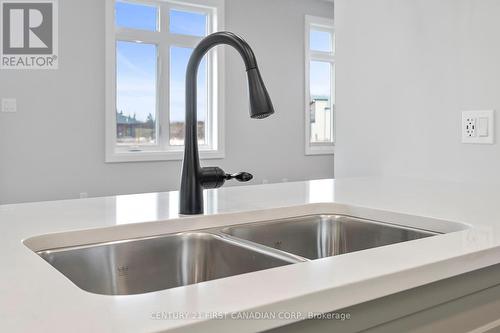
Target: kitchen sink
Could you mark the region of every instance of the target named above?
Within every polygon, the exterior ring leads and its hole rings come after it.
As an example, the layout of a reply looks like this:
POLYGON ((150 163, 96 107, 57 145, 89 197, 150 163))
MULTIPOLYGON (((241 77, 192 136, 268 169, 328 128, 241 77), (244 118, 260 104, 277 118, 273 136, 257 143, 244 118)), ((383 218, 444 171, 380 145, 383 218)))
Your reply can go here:
POLYGON ((229 227, 221 231, 226 234, 304 257, 308 259, 317 259, 402 242, 409 241, 436 235, 437 233, 375 222, 363 219, 340 215, 312 215, 310 216, 300 217, 229 227))
POLYGON ((131 295, 162 290, 302 262, 436 235, 438 233, 376 222, 369 220, 341 215, 312 215, 291 218, 171 234, 76 246, 61 246, 50 249, 36 250, 38 254, 80 288, 93 293, 109 295, 131 295))
POLYGON ((301 261, 285 254, 264 251, 258 247, 239 243, 229 237, 204 232, 194 232, 138 239, 43 251, 38 252, 39 255, 82 289, 93 293, 111 295, 123 295, 138 294, 171 288, 285 265, 301 261))

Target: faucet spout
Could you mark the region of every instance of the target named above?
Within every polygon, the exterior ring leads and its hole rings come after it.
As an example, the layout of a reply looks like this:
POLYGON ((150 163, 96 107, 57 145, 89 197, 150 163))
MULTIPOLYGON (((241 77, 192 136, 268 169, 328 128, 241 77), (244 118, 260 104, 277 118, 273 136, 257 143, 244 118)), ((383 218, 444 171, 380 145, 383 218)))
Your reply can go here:
POLYGON ((180 197, 180 213, 186 215, 203 214, 203 188, 216 188, 222 186, 226 179, 236 179, 240 181, 247 181, 251 179, 251 175, 244 177, 228 177, 226 173, 218 167, 202 168, 199 161, 197 130, 197 80, 198 69, 202 59, 210 49, 218 45, 225 44, 234 47, 239 53, 243 59, 247 72, 250 103, 250 117, 256 119, 265 118, 274 113, 274 108, 260 73, 254 53, 248 44, 242 38, 231 32, 217 32, 204 38, 193 51, 187 66, 186 79, 186 89, 185 142, 185 146, 181 180, 180 197))

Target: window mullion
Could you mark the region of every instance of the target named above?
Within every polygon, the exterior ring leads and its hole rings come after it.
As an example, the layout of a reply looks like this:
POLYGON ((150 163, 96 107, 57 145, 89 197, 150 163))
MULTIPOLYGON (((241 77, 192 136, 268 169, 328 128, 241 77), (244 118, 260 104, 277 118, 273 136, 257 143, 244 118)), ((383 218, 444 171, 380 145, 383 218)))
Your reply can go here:
POLYGON ((336 110, 335 111, 336 107, 335 100, 336 100, 335 75, 336 71, 335 66, 335 65, 334 61, 331 65, 330 81, 331 83, 331 100, 330 104, 331 110, 331 123, 332 139, 332 143, 335 144, 336 140, 335 122, 336 110))
POLYGON ((333 63, 334 61, 334 57, 333 55, 329 53, 325 53, 310 51, 309 53, 309 57, 311 61, 321 61, 333 63))
MULTIPOLYGON (((223 128, 219 126, 223 120, 224 115, 222 112, 223 108, 222 105, 223 101, 219 96, 220 83, 224 80, 220 77, 222 64, 218 62, 223 58, 222 54, 223 50, 214 49, 209 53, 208 70, 208 110, 209 128, 208 126, 209 143, 212 149, 220 149, 223 144, 221 141, 223 128)), ((207 14, 207 33, 210 34, 217 31, 217 14, 216 16, 212 10, 212 13, 207 14)))
POLYGON ((168 34, 167 38, 169 43, 176 46, 194 49, 202 39, 202 37, 189 36, 185 35, 168 34))
POLYGON ((169 72, 168 59, 169 61, 168 49, 164 43, 160 42, 158 46, 158 83, 157 102, 158 108, 157 112, 159 128, 159 135, 158 139, 159 143, 163 150, 167 147, 167 139, 169 135, 168 120, 168 114, 169 94, 164 92, 167 91, 168 93, 169 76, 169 72))
POLYGON ((170 5, 166 2, 162 2, 160 6, 159 34, 161 37, 160 47, 161 51, 161 58, 160 60, 162 65, 160 75, 161 75, 160 96, 161 103, 160 104, 161 138, 162 145, 164 150, 170 150, 170 74, 170 45, 168 41, 169 13, 170 5))
POLYGON ((117 30, 115 35, 117 40, 122 40, 134 42, 138 41, 146 43, 157 44, 160 42, 160 37, 158 33, 159 32, 141 31, 142 30, 128 29, 121 28, 117 30))

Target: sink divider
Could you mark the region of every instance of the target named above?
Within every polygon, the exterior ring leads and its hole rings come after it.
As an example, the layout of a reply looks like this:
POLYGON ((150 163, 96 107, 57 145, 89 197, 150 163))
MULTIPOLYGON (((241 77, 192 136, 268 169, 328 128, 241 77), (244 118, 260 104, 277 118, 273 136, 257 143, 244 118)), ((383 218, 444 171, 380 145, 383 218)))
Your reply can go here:
POLYGON ((223 238, 226 240, 231 242, 238 246, 246 248, 253 251, 274 257, 294 264, 294 263, 307 262, 311 260, 298 255, 270 247, 247 240, 243 239, 227 234, 222 231, 223 228, 213 228, 215 229, 204 230, 198 232, 212 234, 223 238))

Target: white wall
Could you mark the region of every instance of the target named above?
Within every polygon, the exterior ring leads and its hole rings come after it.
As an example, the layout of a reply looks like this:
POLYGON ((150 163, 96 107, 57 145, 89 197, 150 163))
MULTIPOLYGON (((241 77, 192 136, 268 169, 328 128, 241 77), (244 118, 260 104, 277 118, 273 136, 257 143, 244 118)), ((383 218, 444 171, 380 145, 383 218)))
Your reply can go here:
POLYGON ((335 7, 337 47, 337 149, 335 164, 336 177, 393 175, 466 182, 491 183, 500 184, 500 145, 461 145, 461 131, 460 114, 462 110, 497 109, 497 126, 500 118, 500 0, 336 0, 335 7))
MULTIPOLYGON (((178 188, 181 162, 160 162, 105 164, 104 158, 104 0, 60 0, 60 69, 56 71, 0 71, 0 97, 14 97, 18 99, 18 114, 0 114, 0 203, 6 203, 79 197, 80 192, 88 192, 90 196, 171 190, 178 188)), ((231 0, 227 2, 226 15, 227 29, 243 35, 254 48, 265 80, 275 105, 276 115, 262 122, 249 119, 244 67, 235 51, 228 51, 227 63, 226 140, 226 159, 203 161, 203 165, 220 165, 229 172, 245 170, 254 173, 257 184, 264 179, 274 183, 283 179, 296 180, 333 177, 333 156, 304 157, 304 122, 303 111, 304 81, 303 21, 305 14, 333 17, 333 4, 318 0, 231 0)))

